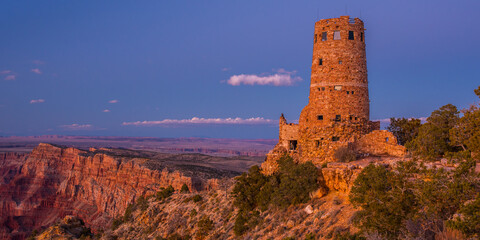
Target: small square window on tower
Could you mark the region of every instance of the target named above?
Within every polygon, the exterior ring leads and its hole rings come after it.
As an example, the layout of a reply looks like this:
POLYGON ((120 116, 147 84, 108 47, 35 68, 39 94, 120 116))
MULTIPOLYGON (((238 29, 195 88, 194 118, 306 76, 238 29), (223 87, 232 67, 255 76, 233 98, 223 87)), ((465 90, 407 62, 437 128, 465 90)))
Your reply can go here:
POLYGON ((319 65, 323 65, 323 59, 321 58, 319 58, 319 65))
POLYGON ((323 120, 323 115, 317 115, 317 120, 323 120))
POLYGON ((339 60, 339 64, 342 64, 343 63, 342 60, 339 60))
POLYGON ((341 120, 341 115, 336 115, 335 118, 335 122, 340 122, 341 120))
POLYGON ((297 140, 290 140, 289 143, 289 149, 292 150, 296 150, 297 148, 297 140))
POLYGON ((349 31, 348 39, 350 40, 354 40, 354 32, 353 31, 349 31))
POLYGON ((340 40, 341 39, 340 35, 340 31, 334 31, 334 35, 333 40, 340 40))
POLYGON ((335 142, 340 140, 340 138, 336 136, 333 136, 332 138, 332 142, 333 140, 335 142))
POLYGON ((327 41, 327 32, 322 32, 322 41, 327 41))
POLYGON ((315 147, 318 147, 316 148, 320 147, 320 141, 319 140, 315 140, 315 147))

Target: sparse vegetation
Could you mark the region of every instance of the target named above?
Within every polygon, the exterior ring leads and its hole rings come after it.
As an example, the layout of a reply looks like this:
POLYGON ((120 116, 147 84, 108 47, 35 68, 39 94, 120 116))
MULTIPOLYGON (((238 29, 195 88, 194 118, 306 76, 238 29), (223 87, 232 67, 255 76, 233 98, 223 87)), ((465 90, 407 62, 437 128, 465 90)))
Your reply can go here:
POLYGON ((196 235, 197 239, 203 239, 207 236, 208 236, 210 231, 213 230, 214 226, 214 225, 213 221, 207 216, 205 215, 201 217, 201 218, 197 224, 197 231, 196 235))

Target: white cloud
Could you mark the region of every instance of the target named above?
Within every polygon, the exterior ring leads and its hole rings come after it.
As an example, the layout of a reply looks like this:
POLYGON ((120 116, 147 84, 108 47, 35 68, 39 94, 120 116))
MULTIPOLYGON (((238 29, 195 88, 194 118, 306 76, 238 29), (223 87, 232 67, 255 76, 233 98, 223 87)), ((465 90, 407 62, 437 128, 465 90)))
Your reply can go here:
POLYGON ((194 117, 190 119, 167 119, 156 121, 145 121, 127 122, 123 122, 122 125, 146 126, 163 125, 177 125, 200 124, 245 124, 249 125, 262 124, 273 124, 277 122, 270 119, 264 119, 263 117, 247 118, 246 119, 240 118, 202 118, 194 117))
POLYGON ((88 130, 93 128, 94 127, 90 124, 79 124, 73 123, 75 124, 65 125, 61 125, 60 127, 65 129, 72 130, 88 130))
POLYGON ((38 74, 42 74, 41 70, 37 68, 33 69, 31 69, 32 72, 38 74))
POLYGON ((295 75, 297 71, 287 71, 283 69, 278 69, 272 74, 268 75, 262 74, 263 75, 246 74, 234 75, 230 77, 227 81, 227 83, 233 86, 238 86, 242 84, 247 85, 262 85, 285 86, 290 86, 297 82, 302 80, 301 78, 295 75))
POLYGON ((102 111, 106 113, 110 112, 110 110, 109 109, 105 109, 105 110, 102 111))
POLYGON ((119 102, 117 101, 119 100, 114 99, 115 100, 111 100, 108 102, 114 104, 119 102))
POLYGON ((16 76, 14 75, 8 75, 3 79, 6 80, 15 80, 16 78, 16 76))
POLYGON ((4 71, 0 71, 0 74, 4 75, 2 74, 7 74, 11 73, 11 70, 2 70, 4 71))
POLYGON ((220 70, 224 71, 228 71, 232 69, 228 67, 227 67, 225 67, 220 70))
POLYGON ((43 99, 34 99, 30 101, 30 104, 40 103, 44 103, 46 101, 43 99))

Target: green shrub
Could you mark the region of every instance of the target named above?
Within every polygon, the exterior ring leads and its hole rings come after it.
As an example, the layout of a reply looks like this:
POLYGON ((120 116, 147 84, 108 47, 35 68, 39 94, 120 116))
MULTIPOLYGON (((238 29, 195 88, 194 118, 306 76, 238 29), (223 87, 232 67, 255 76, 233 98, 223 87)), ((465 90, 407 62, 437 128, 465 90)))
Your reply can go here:
POLYGON ((159 201, 166 199, 172 195, 173 195, 174 191, 175 191, 173 187, 170 184, 167 188, 163 189, 162 190, 157 192, 156 196, 156 200, 159 201))
POLYGON ((384 166, 376 166, 371 164, 364 168, 354 182, 349 197, 353 205, 362 209, 356 215, 355 222, 363 231, 377 231, 388 239, 394 239, 398 237, 403 227, 403 222, 414 214, 415 204, 416 206, 415 197, 412 191, 405 187, 407 184, 405 176, 389 171, 384 166))
POLYGON ((182 193, 189 193, 190 191, 187 185, 185 184, 183 184, 180 191, 182 193))
POLYGON ((443 156, 445 153, 450 152, 458 151, 459 149, 451 144, 450 137, 450 130, 455 127, 459 119, 459 112, 455 106, 451 104, 447 104, 439 109, 432 112, 431 116, 427 118, 427 122, 419 128, 417 137, 410 141, 406 145, 407 149, 421 158, 434 160, 439 157, 443 156))
POLYGON ((356 152, 351 148, 347 146, 344 146, 337 148, 334 153, 334 157, 340 162, 348 162, 355 161, 357 157, 356 154, 356 152))
POLYGON ((198 239, 202 239, 205 238, 214 227, 214 224, 212 220, 206 215, 203 215, 197 224, 197 231, 196 236, 198 239))
POLYGON ((248 172, 239 176, 232 192, 235 198, 234 205, 239 208, 239 213, 236 220, 234 230, 235 234, 240 235, 252 227, 254 227, 258 221, 256 208, 264 212, 270 206, 282 208, 301 203, 307 202, 310 198, 310 193, 316 190, 319 186, 317 182, 318 170, 311 162, 300 164, 296 164, 290 156, 286 155, 278 160, 279 168, 277 172, 270 176, 266 176, 262 174, 260 168, 256 166, 251 167, 248 172))
POLYGON ((148 209, 149 203, 148 205, 148 200, 146 199, 144 195, 141 195, 137 200, 137 205, 142 212, 146 211, 148 209))
POLYGON ((122 223, 123 225, 123 218, 115 218, 112 222, 111 230, 112 228, 112 230, 116 230, 122 223))
POLYGON ((447 224, 451 228, 459 230, 464 234, 469 237, 477 239, 480 238, 480 194, 477 194, 476 198, 472 201, 467 204, 463 205, 459 211, 460 216, 462 216, 449 221, 447 224))
POLYGON ((305 240, 315 240, 316 238, 314 233, 309 233, 305 236, 305 240))
POLYGON ((194 195, 196 196, 193 196, 192 200, 194 200, 192 201, 196 203, 202 201, 203 200, 202 196, 198 195, 194 195))
POLYGON ((421 121, 422 120, 413 118, 409 119, 403 118, 390 118, 390 123, 388 127, 387 126, 387 130, 393 133, 393 134, 397 139, 398 144, 403 145, 412 140, 418 135, 418 131, 421 125, 421 121))
POLYGON ((123 218, 123 222, 127 222, 131 220, 132 218, 132 214, 135 209, 135 205, 134 205, 130 203, 127 207, 124 214, 123 218))
POLYGON ((190 217, 192 218, 196 216, 197 214, 197 213, 196 209, 192 209, 190 213, 190 217))

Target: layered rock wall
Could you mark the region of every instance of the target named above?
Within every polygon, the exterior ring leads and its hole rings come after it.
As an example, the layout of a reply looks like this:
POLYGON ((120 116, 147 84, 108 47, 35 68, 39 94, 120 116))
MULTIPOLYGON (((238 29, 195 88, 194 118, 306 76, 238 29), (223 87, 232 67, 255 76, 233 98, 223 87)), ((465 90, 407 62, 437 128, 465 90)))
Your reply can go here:
POLYGON ((164 187, 171 185, 176 189, 180 189, 183 184, 187 184, 190 189, 194 189, 191 179, 177 172, 160 171, 152 170, 141 165, 144 159, 115 157, 104 154, 97 154, 72 148, 62 148, 47 144, 41 144, 31 152, 28 158, 17 155, 0 155, 1 172, 0 189, 0 239, 22 239, 32 230, 47 226, 67 215, 75 215, 85 220, 87 224, 97 229, 107 226, 112 217, 123 213, 127 205, 143 194, 153 193, 164 187))

